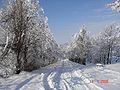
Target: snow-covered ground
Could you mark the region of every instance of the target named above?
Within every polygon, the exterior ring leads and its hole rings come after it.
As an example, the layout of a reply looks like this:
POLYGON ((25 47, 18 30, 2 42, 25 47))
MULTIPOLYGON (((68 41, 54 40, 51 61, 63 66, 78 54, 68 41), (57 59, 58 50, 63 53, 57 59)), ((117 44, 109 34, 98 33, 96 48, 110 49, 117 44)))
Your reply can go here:
POLYGON ((69 61, 66 59, 67 60, 59 61, 52 65, 50 65, 46 67, 39 70, 34 71, 30 73, 27 72, 23 72, 18 75, 15 75, 5 79, 0 78, 0 90, 120 90, 120 63, 106 66, 104 67, 98 67, 90 65, 91 66, 85 66, 69 61), (108 81, 107 83, 99 82, 103 80, 107 80, 108 81))

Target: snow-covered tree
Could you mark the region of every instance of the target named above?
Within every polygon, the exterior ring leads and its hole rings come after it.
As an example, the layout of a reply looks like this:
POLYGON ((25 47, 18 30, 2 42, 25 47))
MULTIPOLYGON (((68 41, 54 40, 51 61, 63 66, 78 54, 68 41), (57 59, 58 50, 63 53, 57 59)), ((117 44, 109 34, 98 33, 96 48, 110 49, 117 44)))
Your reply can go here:
POLYGON ((120 12, 120 0, 116 0, 116 1, 110 4, 107 5, 112 8, 112 9, 117 11, 120 12))
MULTIPOLYGON (((16 55, 17 60, 16 65, 16 69, 17 67, 16 71, 20 70, 24 67, 22 65, 23 60, 22 60, 24 56, 24 60, 25 58, 25 52, 27 48, 27 41, 28 43, 27 37, 28 39, 27 35, 27 31, 32 28, 34 24, 33 23, 33 19, 34 13, 33 15, 34 8, 31 8, 31 12, 29 12, 30 10, 26 0, 25 1, 23 0, 9 0, 8 3, 7 7, 1 11, 0 18, 0 24, 3 29, 7 32, 6 35, 7 35, 6 42, 4 46, 3 54, 1 55, 1 59, 3 59, 4 61, 5 56, 9 54, 8 50, 13 50, 16 55)), ((25 59, 24 61, 26 61, 25 59)))
POLYGON ((74 59, 76 63, 77 62, 85 65, 87 59, 88 60, 89 60, 91 56, 90 55, 90 48, 91 44, 90 39, 87 34, 86 29, 84 26, 83 28, 81 28, 80 32, 75 34, 72 41, 68 47, 68 57, 72 60, 74 61, 74 59))
MULTIPOLYGON (((12 62, 10 61, 14 62, 13 65, 9 64, 10 65, 16 68, 16 74, 18 71, 18 73, 23 70, 25 70, 29 71, 40 67, 45 65, 49 64, 50 60, 52 60, 56 61, 58 57, 56 57, 56 55, 58 52, 56 50, 58 47, 50 31, 48 24, 48 19, 44 15, 43 9, 41 8, 39 4, 39 0, 9 0, 7 5, 6 8, 1 10, 0 13, 0 26, 4 32, 5 36, 5 39, 1 45, 0 43, 0 45, 3 49, 2 48, 2 53, 0 57, 1 63, 3 64, 3 62, 8 64, 9 61, 12 62), (11 59, 9 58, 10 56, 11 58, 11 59)), ((5 66, 7 65, 5 64, 3 65, 5 66)))
POLYGON ((116 29, 116 25, 113 24, 105 28, 105 31, 103 32, 97 37, 96 42, 95 44, 94 42, 94 47, 96 51, 95 54, 94 58, 95 62, 101 62, 99 63, 109 64, 110 63, 111 65, 112 61, 113 53, 114 53, 116 45, 118 45, 118 38, 119 40, 118 35, 119 31, 120 30, 116 29))

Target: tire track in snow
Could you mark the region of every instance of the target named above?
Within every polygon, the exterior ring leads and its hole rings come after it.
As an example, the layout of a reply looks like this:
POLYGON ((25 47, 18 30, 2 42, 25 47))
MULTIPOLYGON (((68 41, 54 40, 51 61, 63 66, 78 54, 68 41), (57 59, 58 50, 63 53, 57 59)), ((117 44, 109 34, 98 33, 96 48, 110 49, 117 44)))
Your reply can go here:
POLYGON ((66 90, 72 90, 70 87, 69 82, 68 84, 66 80, 62 80, 62 82, 60 83, 62 83, 64 87, 61 89, 66 90))
MULTIPOLYGON (((64 71, 62 70, 65 69, 64 66, 65 64, 63 60, 56 68, 54 68, 53 72, 50 73, 47 78, 48 82, 49 85, 52 90, 74 90, 72 89, 71 88, 71 87, 67 81, 61 78, 61 73, 62 75, 64 71)), ((49 89, 48 88, 48 90, 49 90, 49 89)))
POLYGON ((50 88, 54 88, 53 76, 54 77, 55 76, 55 72, 53 72, 48 76, 47 81, 48 79, 48 83, 50 87, 50 88))
POLYGON ((59 65, 55 68, 54 69, 52 73, 51 71, 51 73, 48 77, 48 83, 50 87, 55 89, 56 90, 62 90, 60 85, 61 83, 61 75, 64 67, 64 63, 63 62, 59 64, 61 65, 59 65))
MULTIPOLYGON (((82 79, 80 75, 82 74, 79 74, 78 75, 75 73, 77 69, 78 70, 78 68, 76 68, 76 70, 75 69, 73 69, 73 67, 75 65, 71 64, 71 63, 66 61, 69 67, 69 65, 72 71, 71 73, 69 72, 71 74, 71 78, 74 78, 76 76, 82 79), (73 71, 75 71, 74 73, 73 71)), ((79 82, 83 83, 82 85, 81 84, 79 84, 82 89, 82 90, 94 90, 94 89, 91 89, 87 85, 86 86, 83 80, 79 82)), ((67 84, 67 88, 69 84, 67 84)), ((97 90, 101 90, 101 89, 97 89, 97 90)), ((77 90, 80 90, 77 88, 77 90)), ((70 90, 73 90, 73 89, 70 89, 70 90)), ((67 90, 69 90, 68 88, 67 90)), ((67 83, 67 82, 66 82, 67 83)), ((70 86, 69 86, 70 87, 70 86)), ((96 89, 95 90, 96 90, 96 89)))
MULTIPOLYGON (((76 72, 72 73, 72 76, 74 76, 74 77, 76 76, 82 79, 81 84, 83 82, 83 85, 80 86, 83 86, 85 90, 104 90, 104 89, 102 89, 101 87, 98 87, 98 86, 92 83, 90 83, 90 80, 84 76, 84 74, 81 72, 81 70, 78 70, 78 68, 76 68, 76 70, 74 70, 76 72), (77 71, 79 71, 77 72, 77 71), (78 73, 79 72, 79 73, 78 73), (84 81, 85 80, 85 81, 84 81)), ((68 62, 69 65, 72 71, 73 66, 72 64, 68 62)))
POLYGON ((33 75, 35 76, 30 77, 27 79, 26 79, 20 83, 16 86, 15 90, 21 90, 22 86, 23 87, 30 82, 33 78, 37 76, 38 75, 33 75))
POLYGON ((37 86, 43 85, 42 78, 43 80, 44 75, 42 74, 38 74, 27 83, 22 87, 21 86, 20 90, 32 90, 36 88, 36 90, 44 90, 39 88, 45 88, 43 87, 38 88, 37 86), (35 83, 36 83, 36 84, 35 85, 35 83))
POLYGON ((43 83, 45 90, 52 90, 52 89, 49 84, 48 81, 49 83, 48 78, 50 74, 51 76, 52 71, 48 72, 50 73, 45 73, 44 77, 43 78, 43 83))

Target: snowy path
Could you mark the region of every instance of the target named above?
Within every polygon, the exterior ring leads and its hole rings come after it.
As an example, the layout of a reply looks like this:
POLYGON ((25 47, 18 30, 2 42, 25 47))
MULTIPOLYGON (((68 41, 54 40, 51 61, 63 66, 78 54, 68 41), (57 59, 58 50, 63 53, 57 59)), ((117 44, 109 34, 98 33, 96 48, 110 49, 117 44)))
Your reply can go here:
POLYGON ((73 88, 71 88, 71 90, 75 89, 74 90, 104 90, 101 88, 92 83, 90 83, 90 80, 84 76, 84 74, 82 72, 80 68, 73 69, 74 63, 62 62, 65 63, 65 65, 68 64, 67 66, 70 66, 70 69, 73 70, 70 74, 71 75, 71 83, 74 83, 74 85, 72 85, 73 88), (76 86, 75 88, 74 86, 76 86), (77 84, 75 85, 75 84, 77 84))
POLYGON ((103 70, 100 70, 94 67, 86 69, 85 68, 84 66, 77 64, 67 60, 62 60, 64 61, 60 61, 55 64, 51 65, 46 67, 41 70, 38 70, 34 71, 31 73, 22 72, 19 76, 15 75, 5 80, 1 79, 0 80, 0 90, 112 90, 114 89, 110 89, 114 87, 111 86, 109 89, 109 85, 117 86, 116 87, 116 89, 113 90, 119 90, 120 90, 120 86, 119 88, 120 83, 117 81, 120 81, 120 73, 116 71, 113 71, 107 68, 103 70), (103 79, 103 77, 107 78, 108 79, 110 78, 111 80, 109 81, 114 82, 114 81, 116 82, 115 85, 110 83, 110 84, 105 85, 101 85, 96 83, 90 83, 90 80, 93 79, 103 79))

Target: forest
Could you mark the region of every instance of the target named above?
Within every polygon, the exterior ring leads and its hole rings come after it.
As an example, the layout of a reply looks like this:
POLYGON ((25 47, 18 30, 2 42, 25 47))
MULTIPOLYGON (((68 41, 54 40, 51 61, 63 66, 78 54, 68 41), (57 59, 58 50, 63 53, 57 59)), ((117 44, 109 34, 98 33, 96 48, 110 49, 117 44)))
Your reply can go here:
MULTIPOLYGON (((46 66, 55 63, 60 60, 64 59, 68 59, 71 61, 76 62, 83 65, 90 63, 96 64, 97 63, 106 64, 110 64, 115 63, 120 61, 120 27, 119 23, 114 23, 110 25, 108 24, 104 29, 102 33, 101 31, 98 35, 94 36, 92 36, 87 32, 89 31, 85 25, 81 26, 81 28, 78 33, 74 34, 73 38, 72 36, 70 42, 66 42, 65 44, 61 45, 60 45, 56 42, 54 37, 50 30, 48 22, 48 18, 44 15, 44 11, 40 4, 39 0, 9 0, 6 2, 6 6, 0 9, 0 69, 2 73, 0 73, 1 78, 2 77, 8 77, 14 74, 18 74, 22 71, 32 71, 46 66)), ((107 7, 115 10, 119 12, 120 12, 120 0, 118 0, 114 3, 108 4, 107 7)))

